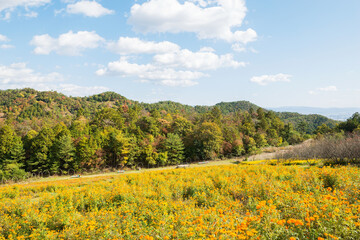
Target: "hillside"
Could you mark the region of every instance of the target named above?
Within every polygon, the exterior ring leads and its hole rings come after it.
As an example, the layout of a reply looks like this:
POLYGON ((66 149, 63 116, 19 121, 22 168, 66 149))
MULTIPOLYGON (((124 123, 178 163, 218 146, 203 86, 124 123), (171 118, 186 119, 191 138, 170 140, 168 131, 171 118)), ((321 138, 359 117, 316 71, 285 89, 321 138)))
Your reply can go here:
POLYGON ((60 93, 53 91, 45 91, 43 92, 28 88, 23 89, 7 90, 0 90, 0 116, 2 119, 7 118, 15 119, 20 122, 27 120, 47 118, 61 120, 67 119, 67 118, 77 114, 78 111, 83 111, 85 116, 90 116, 100 109, 108 107, 113 107, 117 105, 127 103, 129 104, 134 103, 119 94, 112 92, 107 92, 87 97, 68 97, 60 93))
POLYGON ((298 131, 303 131, 308 133, 312 133, 316 130, 318 126, 325 124, 329 126, 331 128, 335 127, 338 122, 339 124, 339 121, 337 121, 333 120, 321 115, 315 114, 303 115, 303 114, 288 112, 276 112, 276 114, 280 119, 286 123, 292 123, 298 131))
MULTIPOLYGON (((30 89, 0 91, 0 178, 14 176, 22 178, 28 173, 62 174, 71 171, 92 171, 96 169, 112 167, 116 168, 126 166, 130 168, 164 166, 179 164, 184 161, 188 162, 248 156, 261 152, 266 147, 274 147, 298 144, 309 138, 313 130, 324 123, 332 124, 326 117, 315 115, 305 115, 267 111, 249 102, 243 101, 217 104, 213 106, 190 106, 168 101, 151 104, 133 101, 113 92, 107 92, 88 97, 69 97, 56 92, 41 92, 30 89)), ((360 116, 354 115, 350 120, 332 128, 325 125, 320 127, 319 134, 344 131, 349 132, 360 130, 360 116)))
MULTIPOLYGON (((192 106, 170 101, 163 101, 151 104, 147 103, 140 103, 136 101, 130 100, 120 94, 112 92, 106 92, 87 97, 68 97, 63 94, 52 91, 43 92, 28 88, 23 89, 7 90, 0 90, 0 120, 12 119, 21 122, 28 120, 38 119, 40 126, 43 119, 54 119, 64 121, 68 121, 80 111, 84 116, 92 116, 98 111, 107 107, 116 108, 123 105, 130 106, 136 104, 142 109, 150 112, 156 109, 170 113, 180 113, 190 115, 202 114, 216 107, 220 110, 222 114, 226 115, 244 111, 255 111, 260 107, 248 101, 224 102, 219 103, 213 106, 192 106)), ((283 112, 274 112, 280 119, 286 123, 292 123, 297 130, 312 133, 319 125, 326 124, 330 127, 334 127, 338 122, 323 116, 315 114, 305 115, 297 113, 283 112)))

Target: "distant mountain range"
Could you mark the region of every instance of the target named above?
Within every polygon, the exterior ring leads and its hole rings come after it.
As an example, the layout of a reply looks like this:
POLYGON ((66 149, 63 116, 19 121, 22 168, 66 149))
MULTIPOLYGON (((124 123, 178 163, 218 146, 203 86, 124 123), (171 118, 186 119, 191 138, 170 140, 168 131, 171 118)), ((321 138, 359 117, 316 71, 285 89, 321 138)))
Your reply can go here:
POLYGON ((323 108, 309 107, 305 107, 287 106, 289 107, 268 108, 266 109, 271 110, 278 112, 290 112, 304 114, 317 114, 325 116, 332 119, 342 121, 346 120, 352 116, 355 112, 360 112, 360 108, 323 108))

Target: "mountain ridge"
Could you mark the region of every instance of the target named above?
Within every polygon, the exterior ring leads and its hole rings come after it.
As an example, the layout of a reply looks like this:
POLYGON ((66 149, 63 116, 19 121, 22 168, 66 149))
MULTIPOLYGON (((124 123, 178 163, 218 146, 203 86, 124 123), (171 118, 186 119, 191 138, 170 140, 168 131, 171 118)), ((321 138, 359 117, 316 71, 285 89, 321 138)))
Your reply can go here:
MULTIPOLYGON (((131 100, 116 92, 109 91, 85 97, 69 97, 61 93, 54 91, 39 91, 29 88, 19 89, 0 90, 0 118, 12 117, 19 121, 23 121, 34 117, 39 118, 46 118, 57 117, 64 120, 69 116, 76 115, 78 111, 82 111, 87 115, 92 115, 101 109, 109 107, 111 108, 118 107, 125 105, 129 106, 136 105, 149 112, 156 110, 164 110, 171 113, 180 112, 187 114, 201 114, 211 110, 216 107, 225 115, 234 114, 238 111, 256 111, 260 106, 245 100, 228 102, 221 102, 211 106, 201 105, 192 106, 172 101, 161 101, 154 103, 147 103, 131 100)), ((279 112, 274 113, 287 123, 292 122, 296 129, 303 128, 306 124, 307 133, 312 133, 319 125, 326 124, 331 127, 335 126, 338 122, 321 115, 317 114, 304 115, 299 113, 279 112)))

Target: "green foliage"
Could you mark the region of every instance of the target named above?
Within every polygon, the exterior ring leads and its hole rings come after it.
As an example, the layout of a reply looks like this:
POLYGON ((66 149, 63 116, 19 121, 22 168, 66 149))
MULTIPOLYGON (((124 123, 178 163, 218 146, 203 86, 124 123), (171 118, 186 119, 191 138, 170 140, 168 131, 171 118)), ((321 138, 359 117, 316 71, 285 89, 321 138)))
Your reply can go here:
POLYGON ((75 155, 75 149, 69 130, 66 129, 57 134, 57 135, 52 146, 50 159, 51 163, 51 168, 50 166, 51 171, 55 173, 59 171, 59 169, 64 170, 67 172, 71 169, 77 169, 79 168, 74 159, 75 155))
POLYGON ((334 189, 339 185, 339 181, 337 176, 335 175, 324 173, 320 176, 320 180, 321 179, 323 183, 323 187, 325 188, 329 188, 334 189))
POLYGON ((21 177, 25 175, 25 171, 19 168, 21 167, 25 157, 25 154, 22 142, 20 137, 16 136, 15 132, 11 126, 5 125, 0 130, 0 164, 1 176, 9 178, 17 177, 21 177))
POLYGON ((124 124, 124 118, 122 117, 120 112, 112 108, 105 108, 98 112, 97 112, 92 123, 93 126, 103 128, 110 126, 118 129, 122 129, 124 124))
POLYGON ((216 123, 210 122, 205 122, 201 124, 199 128, 196 132, 196 138, 200 143, 201 148, 200 151, 202 151, 201 156, 204 159, 213 159, 221 152, 221 148, 223 139, 222 132, 220 128, 216 123))
POLYGON ((352 117, 351 117, 346 121, 339 124, 338 123, 337 130, 339 131, 352 132, 358 130, 356 129, 360 129, 360 114, 358 113, 354 113, 352 117))
POLYGON ((247 136, 245 136, 243 140, 245 148, 246 153, 249 155, 254 154, 257 152, 256 141, 255 142, 254 138, 247 136))
POLYGON ((223 114, 227 114, 236 112, 240 110, 243 111, 250 111, 248 110, 253 109, 257 110, 259 107, 256 105, 250 102, 246 101, 239 101, 235 102, 222 102, 215 105, 223 114))
POLYGON ((75 146, 75 166, 79 166, 79 168, 87 169, 91 169, 93 166, 93 160, 95 159, 95 155, 97 147, 95 140, 91 137, 82 136, 80 138, 75 146))
POLYGON ((256 133, 254 137, 255 143, 256 141, 256 146, 257 148, 261 148, 266 146, 268 145, 265 135, 266 134, 256 133))
POLYGON ((128 163, 129 156, 131 149, 130 140, 124 136, 122 132, 120 131, 114 131, 109 134, 109 138, 107 147, 108 153, 109 164, 113 166, 117 166, 119 165, 123 166, 128 163))
POLYGON ((183 117, 179 116, 177 117, 176 117, 172 124, 171 128, 172 132, 181 136, 185 136, 192 132, 193 130, 193 125, 190 121, 183 117))
POLYGON ((322 126, 318 126, 314 133, 317 134, 328 134, 332 132, 333 131, 328 125, 324 124, 320 125, 322 126))
MULTIPOLYGON (((48 173, 90 170, 106 166, 117 167, 130 166, 130 167, 180 164, 184 159, 191 160, 212 159, 258 153, 265 146, 279 146, 283 144, 295 144, 305 140, 305 132, 310 132, 318 125, 320 134, 324 134, 328 122, 319 117, 302 117, 304 115, 280 114, 263 109, 249 102, 243 101, 217 104, 213 106, 191 106, 168 101, 151 104, 141 103, 129 100, 119 94, 108 92, 84 98, 66 96, 56 92, 41 92, 30 89, 0 91, 0 115, 4 124, 0 130, 0 169, 3 174, 15 174, 15 172, 24 170, 39 173, 50 172, 48 173), (286 122, 282 121, 278 116, 282 117, 286 122), (295 121, 296 125, 288 124, 295 121)), ((350 124, 338 125, 337 131, 343 131, 360 129, 358 118, 355 114, 350 124)))
POLYGON ((164 145, 164 150, 167 154, 167 162, 170 164, 177 164, 181 163, 184 159, 184 145, 179 135, 170 133, 167 135, 167 139, 166 137, 164 145))
POLYGON ((299 131, 304 131, 305 129, 305 133, 312 134, 317 128, 318 127, 324 124, 325 124, 331 128, 335 127, 338 122, 334 120, 332 120, 326 117, 319 115, 316 114, 304 115, 298 113, 284 112, 279 112, 275 114, 280 118, 280 119, 286 123, 292 123, 295 127, 295 129, 299 131))
POLYGON ((49 158, 50 154, 50 150, 52 146, 55 139, 54 133, 53 133, 52 129, 48 128, 43 128, 36 137, 32 139, 31 144, 29 151, 30 151, 29 168, 28 170, 34 172, 40 172, 51 169, 51 159, 49 158))
POLYGON ((168 153, 166 152, 160 152, 157 156, 157 162, 162 166, 163 166, 167 165, 168 161, 168 153))
POLYGON ((149 144, 145 146, 142 153, 142 157, 144 161, 144 163, 150 166, 152 166, 156 165, 157 154, 154 150, 152 146, 152 145, 149 144))

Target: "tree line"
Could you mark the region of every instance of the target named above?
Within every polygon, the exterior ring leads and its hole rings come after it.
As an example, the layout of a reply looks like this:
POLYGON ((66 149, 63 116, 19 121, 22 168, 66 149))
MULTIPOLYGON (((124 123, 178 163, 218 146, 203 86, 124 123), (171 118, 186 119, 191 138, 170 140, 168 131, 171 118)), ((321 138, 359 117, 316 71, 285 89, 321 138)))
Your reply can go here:
MULTIPOLYGON (((192 113, 177 111, 172 112, 159 108, 148 110, 136 103, 120 102, 115 100, 112 106, 99 108, 92 114, 88 114, 90 110, 81 107, 71 115, 62 116, 61 120, 55 121, 46 114, 41 114, 37 117, 21 121, 9 115, 6 120, 0 123, 0 177, 20 176, 29 173, 47 172, 52 173, 75 171, 89 171, 107 166, 115 167, 128 166, 162 166, 178 164, 184 161, 196 161, 247 155, 256 153, 262 148, 268 146, 279 146, 298 143, 311 136, 296 130, 290 122, 286 124, 273 112, 259 108, 255 110, 251 108, 247 111, 240 110, 224 115, 217 106, 200 113, 192 113), (41 120, 41 124, 36 124, 41 120)), ((41 107, 35 104, 34 109, 41 107)))

